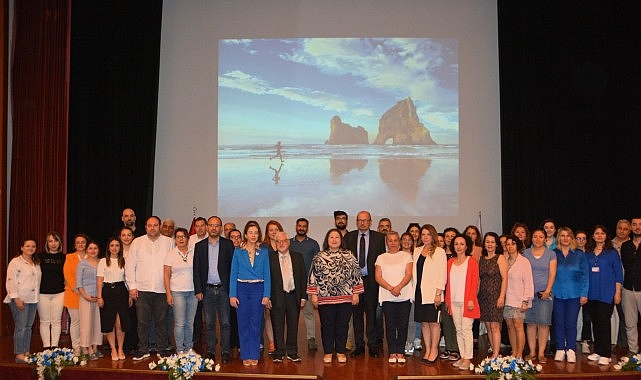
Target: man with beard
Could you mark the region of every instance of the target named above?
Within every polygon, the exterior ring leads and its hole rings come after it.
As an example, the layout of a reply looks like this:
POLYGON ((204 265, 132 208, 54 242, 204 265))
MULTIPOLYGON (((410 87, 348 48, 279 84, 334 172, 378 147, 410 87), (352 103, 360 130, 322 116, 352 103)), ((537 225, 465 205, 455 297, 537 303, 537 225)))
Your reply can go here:
POLYGON ((142 236, 145 232, 141 230, 136 228, 136 216, 134 210, 130 208, 125 208, 122 212, 121 219, 124 227, 129 227, 133 231, 134 237, 142 236))
MULTIPOLYGON (((290 239, 291 241, 290 245, 292 251, 301 253, 304 261, 305 273, 309 274, 313 257, 321 250, 317 241, 307 236, 309 221, 303 217, 296 220, 296 235, 290 239)), ((309 352, 317 350, 317 345, 315 339, 315 322, 314 309, 311 302, 307 302, 303 308, 303 313, 305 321, 307 339, 309 352)))
POLYGON ((341 210, 337 210, 339 211, 334 211, 335 226, 339 231, 344 238, 347 233, 348 231, 347 228, 348 216, 346 212, 341 210))

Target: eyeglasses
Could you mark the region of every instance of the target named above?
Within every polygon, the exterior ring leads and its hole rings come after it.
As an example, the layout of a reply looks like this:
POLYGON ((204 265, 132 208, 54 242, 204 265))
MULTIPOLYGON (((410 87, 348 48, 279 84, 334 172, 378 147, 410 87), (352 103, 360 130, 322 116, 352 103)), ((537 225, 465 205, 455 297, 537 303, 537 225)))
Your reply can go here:
POLYGON ((187 236, 183 235, 177 235, 176 234, 175 239, 184 239, 188 238, 187 236))

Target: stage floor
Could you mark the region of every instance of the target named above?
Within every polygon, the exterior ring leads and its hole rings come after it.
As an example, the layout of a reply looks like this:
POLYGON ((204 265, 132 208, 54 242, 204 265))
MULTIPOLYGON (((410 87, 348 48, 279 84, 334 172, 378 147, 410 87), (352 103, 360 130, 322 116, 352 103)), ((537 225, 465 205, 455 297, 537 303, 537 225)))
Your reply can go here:
MULTIPOLYGON (((265 378, 287 378, 291 379, 306 378, 339 379, 412 379, 428 377, 433 379, 472 378, 482 378, 470 372, 455 370, 450 361, 440 361, 430 366, 420 363, 420 352, 408 359, 405 364, 388 364, 387 357, 371 358, 366 354, 357 358, 348 358, 347 364, 323 364, 322 359, 323 355, 322 351, 308 352, 303 327, 299 341, 299 353, 303 362, 297 363, 286 361, 282 363, 273 363, 270 357, 265 353, 257 367, 244 367, 235 352, 230 363, 221 366, 220 373, 210 374, 199 374, 198 377, 217 377, 229 378, 242 377, 265 378)), ((90 362, 81 370, 74 368, 64 370, 62 380, 69 378, 86 378, 90 375, 93 380, 127 376, 127 379, 148 377, 163 378, 158 371, 150 371, 148 365, 153 360, 158 360, 153 356, 149 359, 134 363, 131 357, 118 361, 112 361, 107 353, 104 358, 90 362)), ((633 373, 613 371, 612 366, 599 366, 587 360, 586 356, 577 353, 577 363, 556 362, 549 356, 547 363, 543 365, 543 372, 536 378, 614 378, 634 376, 641 377, 633 373)), ((14 363, 13 345, 12 336, 0 337, 0 379, 24 379, 28 366, 14 363), (10 373, 17 374, 10 377, 10 373)), ((487 350, 486 338, 482 336, 473 362, 478 364, 487 350)), ((39 336, 35 333, 32 340, 32 351, 40 351, 42 346, 39 336)), ((613 365, 625 351, 616 349, 612 359, 613 365)), ((64 335, 61 339, 61 346, 67 346, 68 337, 64 335)))

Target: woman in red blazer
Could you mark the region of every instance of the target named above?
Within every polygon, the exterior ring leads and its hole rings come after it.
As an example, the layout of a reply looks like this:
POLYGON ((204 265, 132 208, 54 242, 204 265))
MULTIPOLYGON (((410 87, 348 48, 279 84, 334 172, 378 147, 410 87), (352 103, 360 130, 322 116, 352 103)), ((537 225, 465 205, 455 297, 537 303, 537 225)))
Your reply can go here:
POLYGON ((450 250, 457 255, 449 260, 447 269, 446 304, 455 324, 457 341, 462 358, 454 363, 454 367, 463 370, 473 370, 471 363, 473 356, 473 338, 472 327, 474 319, 480 318, 480 309, 477 297, 479 282, 479 271, 478 262, 471 257, 473 243, 469 237, 459 233, 452 239, 450 250))

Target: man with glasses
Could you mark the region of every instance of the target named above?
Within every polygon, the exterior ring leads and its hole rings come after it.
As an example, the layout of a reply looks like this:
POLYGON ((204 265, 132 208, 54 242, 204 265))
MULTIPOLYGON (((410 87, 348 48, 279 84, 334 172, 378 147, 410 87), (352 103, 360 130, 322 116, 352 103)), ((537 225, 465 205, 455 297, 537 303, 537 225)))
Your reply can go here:
POLYGON ((350 354, 353 358, 364 354, 364 335, 367 334, 367 342, 370 356, 374 358, 380 357, 382 346, 382 326, 378 326, 376 315, 378 300, 378 285, 375 279, 375 264, 377 257, 386 251, 385 240, 385 235, 370 229, 372 223, 371 214, 366 211, 362 211, 357 214, 357 230, 348 232, 345 236, 345 247, 355 255, 360 267, 365 291, 360 294, 359 304, 354 306, 353 320, 355 343, 355 350, 350 354))
POLYGON ((348 216, 346 212, 341 210, 334 211, 334 216, 335 226, 339 231, 344 238, 348 231, 347 228, 348 216))
POLYGON ((293 362, 300 362, 297 345, 298 325, 300 310, 305 306, 307 298, 306 290, 307 278, 303 257, 299 252, 290 251, 290 241, 285 232, 279 232, 276 236, 277 253, 269 255, 271 275, 271 298, 267 306, 270 310, 275 344, 274 363, 281 362, 286 358, 293 362), (285 329, 288 331, 285 338, 285 329))
POLYGON ((211 216, 207 221, 208 238, 196 243, 194 254, 194 291, 199 301, 203 301, 203 307, 205 311, 206 335, 206 358, 215 359, 216 347, 216 321, 218 318, 221 334, 221 360, 224 365, 230 362, 230 316, 229 289, 231 265, 234 249, 232 242, 221 236, 222 222, 218 216, 211 216))

